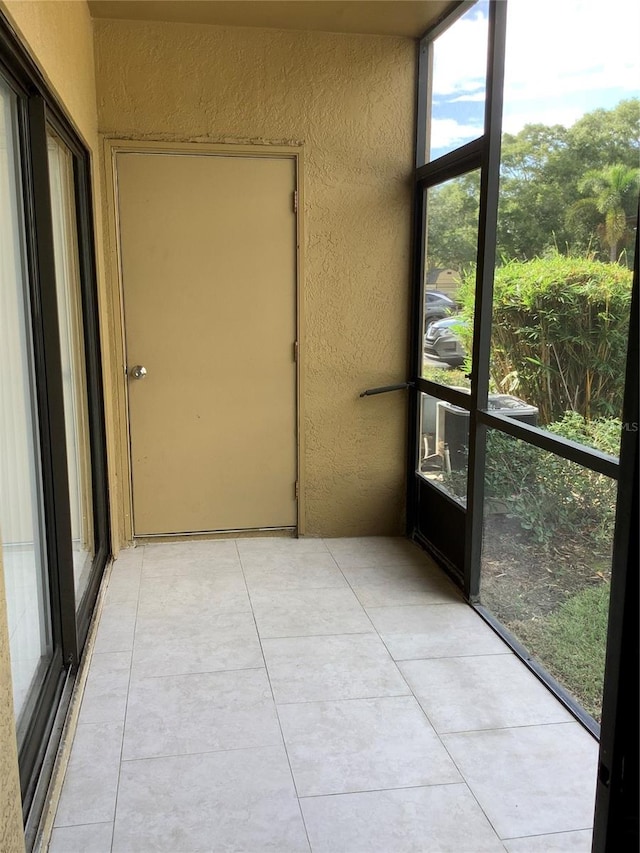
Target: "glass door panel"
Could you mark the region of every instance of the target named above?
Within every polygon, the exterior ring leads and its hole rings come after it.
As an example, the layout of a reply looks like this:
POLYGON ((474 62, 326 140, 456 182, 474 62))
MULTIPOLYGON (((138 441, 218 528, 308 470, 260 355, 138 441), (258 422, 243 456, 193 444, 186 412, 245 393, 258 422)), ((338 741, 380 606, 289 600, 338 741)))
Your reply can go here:
POLYGON ((24 228, 20 201, 21 179, 18 155, 16 98, 0 80, 0 496, 0 531, 8 613, 13 691, 19 746, 23 743, 34 705, 44 682, 48 667, 53 657, 50 595, 45 545, 39 439, 36 425, 38 417, 35 389, 30 312, 27 297, 24 228))
POLYGON ((94 554, 94 543, 91 466, 82 307, 79 278, 79 266, 74 189, 73 156, 64 143, 50 131, 48 135, 48 154, 54 247, 56 288, 62 369, 66 442, 71 519, 76 609, 80 604, 90 578, 94 554))
POLYGON ((638 132, 640 121, 640 60, 635 37, 640 25, 640 5, 628 5, 624 28, 611 16, 604 18, 578 0, 564 0, 551 27, 535 13, 535 2, 510 3, 507 15, 504 98, 490 366, 492 386, 496 392, 515 396, 536 410, 538 428, 617 456, 619 449, 640 178, 638 132), (541 76, 529 72, 539 61, 539 37, 543 34, 546 47, 541 76), (571 57, 560 46, 574 44, 571 57))
POLYGON ((427 124, 426 152, 420 152, 422 162, 432 161, 481 136, 484 131, 484 114, 486 91, 489 4, 488 0, 480 0, 443 33, 432 42, 432 71, 429 82, 432 97, 429 106, 427 124))
POLYGON ((452 403, 420 392, 420 436, 419 473, 421 477, 444 492, 463 506, 466 506, 468 463, 469 429, 469 411, 452 403))
POLYGON ((423 288, 423 337, 422 378, 461 390, 470 389, 471 355, 473 334, 480 189, 480 170, 478 169, 425 189, 425 254, 423 288))
POLYGON ((589 715, 600 721, 616 498, 615 465, 620 445, 640 179, 638 137, 640 61, 633 34, 640 24, 640 10, 634 6, 623 30, 576 0, 566 0, 551 29, 534 15, 534 2, 509 3, 507 16, 504 95, 489 369, 491 392, 509 402, 514 417, 537 429, 509 434, 495 421, 487 431, 480 594, 480 601, 589 715), (547 32, 544 71, 534 79, 529 72, 542 28, 547 32), (603 454, 614 458, 610 476, 595 472, 603 454), (569 39, 575 47, 570 60, 557 47, 569 39), (574 445, 581 445, 577 462, 563 458, 574 445))
POLYGON ((616 504, 616 481, 499 431, 489 429, 487 439, 482 551, 481 602, 534 657, 596 720, 600 721, 611 573, 611 561, 616 504))

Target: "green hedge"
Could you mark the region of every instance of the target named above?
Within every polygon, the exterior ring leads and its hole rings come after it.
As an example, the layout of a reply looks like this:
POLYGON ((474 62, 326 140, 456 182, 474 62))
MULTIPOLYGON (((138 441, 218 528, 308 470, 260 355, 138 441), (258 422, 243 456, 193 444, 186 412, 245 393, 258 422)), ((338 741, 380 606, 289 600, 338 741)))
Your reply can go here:
MULTIPOLYGON (((562 416, 566 411, 575 411, 587 419, 620 416, 622 406, 631 290, 632 272, 619 265, 557 255, 524 262, 512 260, 495 270, 491 362, 491 376, 496 389, 504 393, 512 393, 538 407, 540 424, 547 424, 562 416)), ((459 295, 466 319, 473 318, 475 271, 470 270, 464 275, 459 295)))
MULTIPOLYGON (((505 508, 508 515, 516 519, 522 529, 528 531, 532 540, 546 546, 579 539, 596 554, 607 554, 611 548, 616 504, 616 481, 500 432, 492 430, 488 433, 486 464, 486 496, 505 508)), ((577 413, 569 412, 549 428, 551 432, 594 447, 612 455, 617 455, 621 432, 621 421, 617 419, 599 419, 588 423, 577 413)))

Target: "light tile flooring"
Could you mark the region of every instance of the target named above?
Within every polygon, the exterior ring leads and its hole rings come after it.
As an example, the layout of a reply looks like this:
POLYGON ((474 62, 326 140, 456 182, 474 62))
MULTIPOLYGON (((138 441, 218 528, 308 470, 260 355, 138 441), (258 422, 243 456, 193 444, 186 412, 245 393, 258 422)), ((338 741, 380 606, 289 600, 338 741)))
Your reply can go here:
POLYGON ((185 853, 231 851, 286 853, 449 853, 589 851, 598 745, 460 598, 452 585, 413 544, 399 539, 260 539, 148 545, 123 552, 111 572, 75 737, 51 840, 50 853, 185 853))

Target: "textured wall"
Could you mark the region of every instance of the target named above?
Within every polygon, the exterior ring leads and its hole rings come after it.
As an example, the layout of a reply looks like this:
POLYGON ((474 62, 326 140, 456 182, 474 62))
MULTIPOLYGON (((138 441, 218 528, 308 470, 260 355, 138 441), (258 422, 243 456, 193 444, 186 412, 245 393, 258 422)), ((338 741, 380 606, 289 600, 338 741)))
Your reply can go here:
POLYGON ((405 380, 406 366, 415 45, 410 39, 121 21, 95 21, 95 44, 99 131, 107 135, 127 138, 305 144, 305 272, 303 285, 306 332, 304 343, 304 432, 306 479, 306 531, 313 535, 354 535, 400 533, 404 511, 405 397, 402 393, 360 400, 357 394, 367 387, 405 380))
POLYGON ((0 5, 8 14, 51 86, 65 106, 72 120, 89 145, 94 149, 97 141, 96 126, 95 82, 94 78, 92 24, 87 5, 81 0, 1 0, 0 5))
POLYGON ((107 449, 110 478, 110 497, 112 517, 115 521, 113 532, 113 546, 116 553, 123 534, 117 523, 121 515, 121 505, 119 472, 115 463, 119 413, 114 403, 113 384, 113 342, 116 331, 116 324, 110 310, 109 294, 102 285, 104 264, 102 233, 102 207, 100 193, 98 143, 93 36, 93 25, 85 0, 0 0, 0 6, 6 13, 73 123, 91 152, 99 291, 99 305, 102 341, 107 431, 107 449))

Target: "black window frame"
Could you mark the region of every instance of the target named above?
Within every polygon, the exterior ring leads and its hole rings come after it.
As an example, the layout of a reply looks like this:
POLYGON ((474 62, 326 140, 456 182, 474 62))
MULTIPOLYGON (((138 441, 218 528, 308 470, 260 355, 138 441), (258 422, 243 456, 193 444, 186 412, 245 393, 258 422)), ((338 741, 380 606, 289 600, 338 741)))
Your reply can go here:
POLYGON ((54 655, 27 722, 19 756, 21 795, 27 842, 33 841, 61 732, 60 724, 83 650, 104 569, 111 556, 103 389, 96 270, 90 152, 5 15, 0 9, 0 75, 16 96, 27 270, 37 401, 41 467, 54 655), (64 414, 46 128, 51 127, 70 149, 73 157, 80 286, 83 313, 94 524, 94 555, 89 583, 77 607, 74 582, 64 414))

